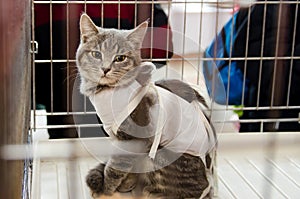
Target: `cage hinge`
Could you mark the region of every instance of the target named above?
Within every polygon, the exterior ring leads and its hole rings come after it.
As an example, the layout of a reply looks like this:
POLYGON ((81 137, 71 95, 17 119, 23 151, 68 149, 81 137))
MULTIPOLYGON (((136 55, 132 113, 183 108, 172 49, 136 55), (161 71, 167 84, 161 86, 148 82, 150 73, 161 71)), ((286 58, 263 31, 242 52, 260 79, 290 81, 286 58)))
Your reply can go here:
POLYGON ((36 41, 31 41, 31 46, 30 53, 38 54, 38 42, 36 41))

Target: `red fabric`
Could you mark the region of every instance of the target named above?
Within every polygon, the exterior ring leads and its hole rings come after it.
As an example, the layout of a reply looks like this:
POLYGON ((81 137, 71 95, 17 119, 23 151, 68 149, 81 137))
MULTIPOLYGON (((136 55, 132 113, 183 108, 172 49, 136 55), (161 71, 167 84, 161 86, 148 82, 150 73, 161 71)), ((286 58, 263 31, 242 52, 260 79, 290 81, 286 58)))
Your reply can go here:
MULTIPOLYGON (((151 39, 150 40, 151 35, 149 30, 144 41, 143 48, 142 52, 143 58, 150 58, 150 51, 152 46, 152 58, 166 58, 167 54, 166 50, 168 49, 168 58, 172 58, 172 52, 173 48, 172 41, 172 34, 170 26, 166 25, 167 21, 161 20, 159 26, 153 29, 153 43, 151 47, 150 43, 151 39), (169 33, 169 46, 167 49, 167 33, 169 33)), ((120 18, 128 23, 126 27, 129 28, 133 28, 134 26, 135 4, 120 4, 120 13, 118 13, 119 4, 106 4, 102 5, 100 0, 98 4, 86 4, 86 13, 92 18, 101 18, 101 14, 102 10, 104 19, 118 19, 118 14, 120 14, 120 18)), ((72 27, 77 27, 77 20, 79 20, 81 13, 83 13, 85 8, 84 4, 70 4, 63 3, 61 4, 52 4, 52 21, 66 21, 67 17, 72 23, 72 27)), ((43 25, 50 24, 50 4, 42 4, 36 3, 34 8, 35 14, 35 27, 37 28, 43 25)), ((129 1, 127 0, 120 0, 123 1, 129 1)))
MULTIPOLYGON (((84 12, 84 4, 52 4, 52 21, 61 21, 67 19, 67 8, 69 5, 69 19, 79 19, 81 13, 84 12)), ((36 3, 34 8, 35 12, 35 26, 39 26, 50 22, 50 4, 40 4, 36 3)), ((134 19, 134 11, 135 7, 134 4, 120 4, 120 19, 126 19, 132 23, 134 19)), ((100 0, 98 4, 86 4, 86 13, 92 18, 101 18, 102 5, 100 0)), ((104 18, 118 18, 118 4, 103 4, 103 11, 104 18)))
MULTIPOLYGON (((173 51, 172 38, 172 32, 170 26, 167 25, 167 24, 160 27, 155 27, 151 29, 146 33, 142 49, 142 54, 150 55, 151 47, 152 49, 152 54, 153 58, 167 58, 165 57, 171 58, 173 53, 169 53, 173 51), (151 39, 151 31, 153 32, 152 43, 152 47, 150 43, 151 39), (167 57, 167 50, 169 51, 167 57), (169 39, 169 42, 166 41, 169 39), (167 45, 169 45, 168 49, 167 45), (169 36, 166 35, 170 34, 169 35, 169 36)), ((146 58, 148 57, 143 57, 146 58)))

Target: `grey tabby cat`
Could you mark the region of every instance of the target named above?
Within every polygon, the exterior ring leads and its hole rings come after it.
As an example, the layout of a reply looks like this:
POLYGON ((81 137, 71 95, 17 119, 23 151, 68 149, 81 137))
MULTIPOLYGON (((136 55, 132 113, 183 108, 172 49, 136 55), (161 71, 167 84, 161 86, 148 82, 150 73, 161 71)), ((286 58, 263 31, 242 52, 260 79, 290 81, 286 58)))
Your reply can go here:
MULTIPOLYGON (((154 160, 146 158, 141 159, 134 156, 114 156, 105 164, 100 164, 95 168, 90 170, 86 178, 86 182, 90 189, 93 196, 108 195, 113 195, 116 191, 123 192, 132 191, 138 184, 141 188, 141 195, 148 197, 173 198, 212 198, 212 188, 209 187, 209 180, 206 172, 212 168, 213 158, 211 154, 207 154, 204 161, 199 157, 184 153, 179 155, 174 152, 165 149, 164 153, 158 153, 154 160), (131 173, 132 169, 137 166, 145 166, 155 168, 149 172, 141 173, 131 173), (162 167, 165 162, 171 163, 162 167), (172 158, 177 155, 179 156, 174 160, 172 158)), ((143 23, 133 30, 126 30, 104 29, 97 27, 87 15, 83 14, 80 20, 81 42, 76 54, 77 65, 81 78, 80 92, 88 97, 107 89, 113 89, 117 86, 124 86, 135 80, 143 84, 147 83, 148 77, 143 76, 143 71, 138 67, 141 63, 141 58, 140 51, 143 39, 148 26, 148 22, 143 23)), ((115 136, 119 141, 132 141, 133 144, 139 141, 143 141, 141 152, 149 152, 153 140, 153 136, 143 138, 134 136, 132 132, 127 132, 131 129, 132 122, 140 126, 146 126, 152 121, 148 111, 157 101, 157 97, 154 91, 150 89, 135 109, 119 128, 115 136)), ((193 89, 189 85, 177 80, 166 80, 155 83, 156 85, 168 90, 190 102, 197 100, 206 106, 204 99, 193 89)))

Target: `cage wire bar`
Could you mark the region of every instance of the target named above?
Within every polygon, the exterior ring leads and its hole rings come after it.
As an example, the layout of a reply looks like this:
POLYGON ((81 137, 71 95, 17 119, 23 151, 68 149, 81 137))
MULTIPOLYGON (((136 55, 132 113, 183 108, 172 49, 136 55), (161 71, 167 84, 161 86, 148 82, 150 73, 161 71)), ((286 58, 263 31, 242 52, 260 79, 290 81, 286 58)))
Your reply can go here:
MULTIPOLYGON (((98 6, 101 18, 101 25, 103 28, 104 22, 104 5, 113 5, 117 4, 118 9, 117 24, 117 28, 120 28, 121 18, 121 5, 134 5, 134 26, 138 24, 137 18, 139 14, 137 11, 138 6, 143 4, 151 6, 151 19, 150 24, 153 25, 154 5, 159 4, 163 6, 168 15, 168 23, 172 23, 172 19, 171 15, 174 6, 181 6, 183 9, 183 19, 182 40, 172 42, 182 42, 181 55, 176 55, 172 57, 160 58, 153 58, 152 49, 148 59, 143 59, 146 61, 166 61, 165 74, 168 75, 168 68, 174 67, 174 63, 180 63, 181 69, 180 74, 182 79, 189 80, 185 78, 187 65, 188 61, 194 63, 196 71, 188 72, 197 74, 197 84, 202 77, 198 76, 201 73, 203 61, 219 61, 221 60, 229 62, 229 72, 233 61, 244 61, 244 72, 243 91, 245 91, 245 86, 247 70, 250 67, 248 61, 259 61, 259 72, 256 106, 244 106, 246 96, 242 95, 241 106, 238 107, 229 105, 228 96, 223 110, 243 111, 294 110, 300 109, 300 105, 290 105, 290 91, 292 79, 292 75, 293 63, 300 59, 300 56, 295 56, 294 52, 294 48, 296 37, 298 10, 299 1, 240 1, 241 7, 246 5, 248 10, 248 18, 246 32, 245 57, 226 57, 222 58, 214 57, 203 57, 203 50, 201 46, 203 42, 203 35, 208 34, 215 36, 219 33, 220 29, 220 12, 225 9, 230 17, 240 3, 236 1, 215 1, 195 0, 157 1, 123 1, 119 0, 115 1, 107 1, 103 0, 99 1, 53 1, 44 1, 32 0, 33 12, 36 5, 48 5, 50 22, 49 27, 50 46, 39 46, 40 49, 45 48, 49 48, 50 53, 49 58, 40 59, 33 57, 34 61, 33 74, 36 74, 36 67, 45 67, 40 64, 50 64, 50 96, 51 102, 50 111, 41 113, 34 111, 35 116, 58 116, 95 115, 95 111, 91 110, 87 110, 87 99, 84 97, 83 107, 82 111, 71 110, 71 90, 73 82, 69 82, 72 77, 71 68, 75 66, 74 52, 70 52, 69 46, 72 45, 69 36, 74 33, 70 31, 70 12, 72 12, 73 5, 83 5, 85 10, 81 10, 88 13, 88 6, 93 5, 98 6), (53 49, 53 27, 53 7, 59 5, 66 5, 66 28, 66 55, 59 58, 53 56, 53 49), (293 28, 292 50, 290 55, 279 53, 279 46, 281 15, 281 7, 284 5, 296 5, 293 28), (260 47, 260 56, 248 56, 248 51, 251 16, 251 6, 255 5, 264 5, 262 29, 262 44, 260 47), (266 27, 266 21, 267 5, 279 5, 279 11, 277 35, 276 42, 275 56, 265 56, 264 47, 266 27), (189 31, 187 28, 187 15, 190 14, 187 7, 191 5, 200 5, 201 9, 198 14, 200 23, 198 39, 199 43, 199 50, 191 54, 186 53, 186 36, 189 31), (290 61, 290 68, 288 78, 288 82, 287 99, 285 103, 279 105, 274 102, 274 98, 276 89, 276 83, 278 64, 281 61, 290 61), (55 67, 59 67, 57 64, 65 65, 67 72, 65 79, 67 83, 66 89, 66 104, 64 110, 56 111, 54 100, 57 89, 54 84, 56 80, 55 67), (261 105, 260 100, 263 66, 264 61, 274 61, 273 83, 271 90, 271 98, 270 105, 261 105), (215 28, 214 32, 205 32, 203 21, 203 14, 208 7, 215 7, 215 17, 211 19, 215 21, 215 28)), ((240 119, 239 123, 259 123, 261 124, 275 122, 295 122, 299 121, 299 117, 289 118, 266 118, 240 119)), ((54 124, 43 126, 37 126, 34 121, 33 129, 46 129, 69 128, 87 126, 89 124, 54 124)), ((33 104, 36 105, 36 83, 35 75, 33 75, 33 104)), ((228 73, 227 97, 230 89, 230 77, 228 73)), ((33 16, 32 28, 34 32, 36 28, 35 23, 36 18, 33 16)), ((233 40, 231 33, 230 54, 232 54, 233 40)), ((153 47, 153 32, 151 32, 151 50, 153 47)), ((233 122, 231 121, 215 121, 218 122, 233 122)), ((33 35, 33 42, 35 39, 34 34, 33 35)), ((210 108, 214 111, 214 106, 210 108)), ((260 127, 260 131, 264 128, 260 127)), ((90 125, 95 127, 95 124, 90 125)))

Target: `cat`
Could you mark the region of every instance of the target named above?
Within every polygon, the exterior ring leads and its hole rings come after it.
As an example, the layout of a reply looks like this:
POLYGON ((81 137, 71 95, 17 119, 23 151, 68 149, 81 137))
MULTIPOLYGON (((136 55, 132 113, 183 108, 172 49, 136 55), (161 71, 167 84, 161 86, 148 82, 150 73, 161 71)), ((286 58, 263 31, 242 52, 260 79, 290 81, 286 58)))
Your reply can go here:
MULTIPOLYGON (((158 151, 153 159, 146 156, 141 157, 134 155, 113 155, 106 164, 101 163, 96 167, 90 170, 86 178, 86 182, 91 191, 93 197, 104 195, 112 195, 116 192, 126 192, 141 189, 140 195, 148 197, 172 198, 211 198, 213 194, 212 178, 213 166, 215 159, 215 148, 206 151, 204 158, 188 153, 180 153, 163 147, 160 143, 158 151)), ((128 30, 104 29, 96 26, 86 13, 81 15, 80 24, 81 41, 76 54, 76 63, 81 79, 80 92, 91 99, 95 95, 107 92, 113 89, 125 87, 136 81, 143 86, 148 85, 151 77, 149 71, 151 68, 147 64, 142 67, 139 66, 143 65, 140 51, 144 36, 147 30, 148 22, 144 22, 134 29, 128 30)), ((188 103, 196 102, 208 107, 203 97, 186 83, 178 80, 163 80, 155 83, 155 86, 150 87, 142 98, 139 103, 118 128, 115 134, 111 135, 121 143, 129 142, 132 147, 142 153, 148 153, 151 149, 155 140, 155 128, 153 126, 153 117, 150 113, 154 106, 158 104, 159 99, 155 87, 165 91, 162 92, 171 92, 183 99, 188 103), (134 126, 145 127, 142 131, 138 130, 134 126), (148 136, 138 135, 142 133, 148 133, 148 136)))

